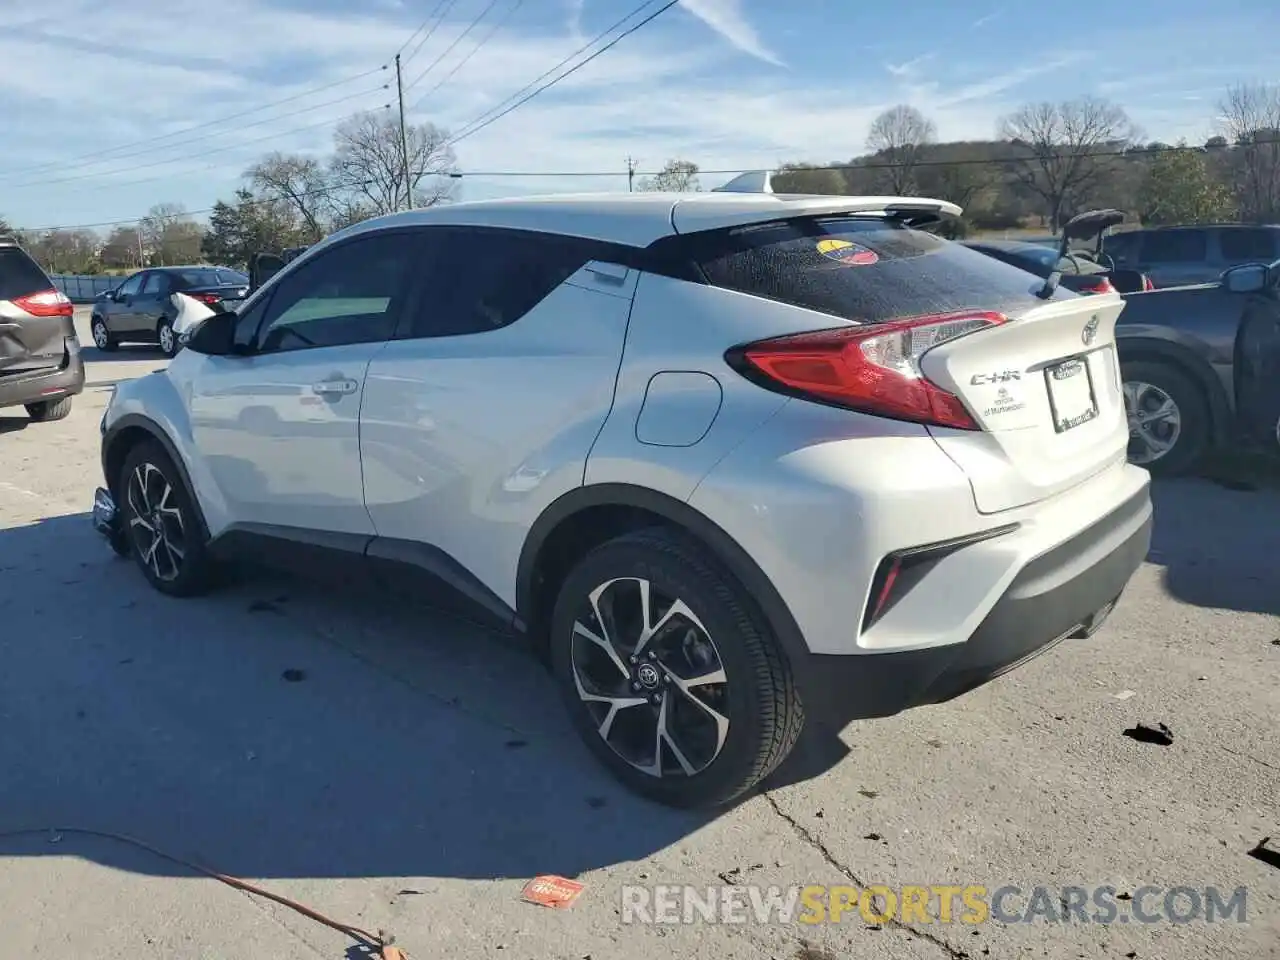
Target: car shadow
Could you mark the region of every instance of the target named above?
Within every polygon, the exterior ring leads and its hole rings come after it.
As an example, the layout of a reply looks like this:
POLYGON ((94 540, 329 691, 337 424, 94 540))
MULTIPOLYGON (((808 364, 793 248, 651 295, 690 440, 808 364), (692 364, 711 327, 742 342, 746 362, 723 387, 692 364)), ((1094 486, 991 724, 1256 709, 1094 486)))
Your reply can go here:
POLYGON ((1198 606, 1274 615, 1280 614, 1280 492, 1251 484, 1225 485, 1221 479, 1181 478, 1154 480, 1151 492, 1156 519, 1148 561, 1164 566, 1164 587, 1175 599, 1198 606))
POLYGON ((85 363, 108 362, 153 361, 164 361, 166 358, 158 346, 146 344, 121 344, 113 351, 104 351, 93 345, 91 341, 82 345, 80 353, 82 359, 85 363))
POLYGON ((26 429, 31 423, 30 418, 24 415, 15 416, 5 415, 0 415, 0 435, 13 432, 18 432, 26 429))
POLYGON ((185 868, 120 844, 71 833, 72 828, 120 833, 232 875, 261 878, 384 877, 523 878, 547 872, 569 876, 654 855, 707 824, 710 815, 671 810, 640 799, 613 780, 583 746, 567 721, 553 679, 519 642, 353 582, 335 584, 246 569, 211 595, 179 601, 148 588, 132 562, 116 558, 90 528, 87 515, 78 513, 0 530, 0 694, 5 730, 0 749, 0 857, 80 855, 128 871, 185 877, 185 868))

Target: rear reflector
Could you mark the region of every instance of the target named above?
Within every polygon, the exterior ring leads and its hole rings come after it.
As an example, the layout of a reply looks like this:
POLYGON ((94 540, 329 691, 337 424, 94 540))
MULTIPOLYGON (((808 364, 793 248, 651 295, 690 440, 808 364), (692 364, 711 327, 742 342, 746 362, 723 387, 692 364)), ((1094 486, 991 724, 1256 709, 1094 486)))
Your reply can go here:
POLYGON ((932 347, 971 333, 1007 322, 1007 317, 996 313, 964 313, 927 316, 890 322, 823 330, 755 342, 730 351, 725 358, 736 371, 762 386, 794 396, 888 418, 976 431, 978 426, 959 398, 923 378, 919 359, 932 347))
POLYGON ((40 317, 73 316, 74 310, 72 303, 64 294, 55 289, 49 289, 11 300, 15 305, 31 315, 40 317))

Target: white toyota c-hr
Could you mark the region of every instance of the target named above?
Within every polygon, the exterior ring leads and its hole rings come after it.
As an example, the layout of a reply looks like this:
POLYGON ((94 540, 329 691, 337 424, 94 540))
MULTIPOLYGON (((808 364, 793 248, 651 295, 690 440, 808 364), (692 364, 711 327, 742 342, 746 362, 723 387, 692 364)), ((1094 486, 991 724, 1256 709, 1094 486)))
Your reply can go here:
POLYGON ((374 219, 339 232, 291 263, 233 312, 207 318, 167 369, 119 386, 101 424, 105 487, 95 495, 95 523, 159 591, 180 597, 205 588, 219 560, 245 552, 299 563, 320 557, 436 576, 478 610, 530 636, 547 654, 584 741, 629 786, 670 805, 720 805, 748 791, 787 757, 808 714, 837 725, 955 698, 1062 640, 1089 636, 1107 615, 1148 550, 1152 522, 1147 473, 1126 463, 1127 429, 1113 335, 1122 299, 1042 290, 1043 280, 927 232, 925 225, 960 212, 950 203, 914 198, 803 197, 717 192, 699 195, 594 195, 463 203, 374 219))

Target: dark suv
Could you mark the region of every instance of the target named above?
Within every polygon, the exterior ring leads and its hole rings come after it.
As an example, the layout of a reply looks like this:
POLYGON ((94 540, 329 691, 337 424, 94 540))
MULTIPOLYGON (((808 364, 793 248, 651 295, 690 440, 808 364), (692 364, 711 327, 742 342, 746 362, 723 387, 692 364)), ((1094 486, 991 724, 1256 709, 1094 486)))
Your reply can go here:
POLYGON ((74 327, 72 302, 57 290, 40 266, 11 238, 0 236, 0 408, 23 404, 33 421, 59 420, 70 413, 73 396, 83 389, 85 379, 79 344, 74 327))
POLYGON ((1156 287, 1164 287, 1217 282, 1226 269, 1250 263, 1272 263, 1280 258, 1280 225, 1222 224, 1149 228, 1113 234, 1104 239, 1103 251, 1114 259, 1116 268, 1139 271, 1149 276, 1156 287))

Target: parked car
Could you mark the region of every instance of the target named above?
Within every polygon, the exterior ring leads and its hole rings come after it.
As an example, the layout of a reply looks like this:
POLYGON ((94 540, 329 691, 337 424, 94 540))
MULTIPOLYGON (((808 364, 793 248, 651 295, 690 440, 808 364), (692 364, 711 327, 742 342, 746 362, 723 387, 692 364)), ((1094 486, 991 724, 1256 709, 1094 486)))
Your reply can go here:
POLYGON ((1272 453, 1280 453, 1280 262, 1269 264, 1247 264, 1228 269, 1217 282, 1164 289, 1128 295, 1116 331, 1130 430, 1129 459, 1153 472, 1175 474, 1192 469, 1210 449, 1244 444, 1272 453))
POLYGON ((44 271, 13 238, 0 236, 0 408, 23 405, 32 420, 40 422, 62 419, 70 413, 73 396, 82 391, 85 379, 79 344, 73 323, 73 304, 57 289, 44 271))
POLYGON ((181 343, 173 325, 179 308, 173 294, 182 293, 217 310, 238 304, 248 292, 248 277, 231 270, 206 266, 153 267, 135 273, 113 290, 100 297, 92 306, 91 331, 96 347, 108 352, 125 342, 156 343, 167 356, 175 355, 181 343))
POLYGON ((1121 211, 1105 209, 1086 212, 1074 217, 1064 226, 1062 236, 1052 243, 1017 241, 988 238, 963 241, 969 247, 1045 279, 1055 276, 1055 282, 1072 292, 1093 294, 1136 291, 1154 288, 1150 278, 1137 271, 1119 269, 1103 251, 1103 234, 1110 228, 1122 222, 1125 216, 1121 211), (1093 249, 1071 249, 1072 242, 1089 242, 1093 249))
POLYGON ((715 193, 517 199, 444 205, 360 222, 309 248, 233 311, 207 317, 166 370, 120 384, 102 419, 103 486, 95 493, 94 523, 158 591, 180 597, 207 589, 217 564, 231 557, 335 559, 348 579, 363 565, 409 571, 418 596, 433 573, 502 627, 520 631, 547 654, 575 726, 602 763, 631 788, 670 805, 716 805, 744 794, 784 761, 808 716, 838 725, 958 697, 1055 644, 1096 632, 1148 551, 1152 519, 1147 472, 1124 462, 1127 430, 1114 345, 1119 296, 1038 295, 1041 284, 1025 272, 919 229, 960 208, 925 198, 793 197, 715 193))
POLYGON ((1114 233, 1103 240, 1103 249, 1119 268, 1139 271, 1149 275, 1156 287, 1164 287, 1216 282, 1225 269, 1249 263, 1271 263, 1280 258, 1280 225, 1221 224, 1188 226, 1157 227, 1114 233))

